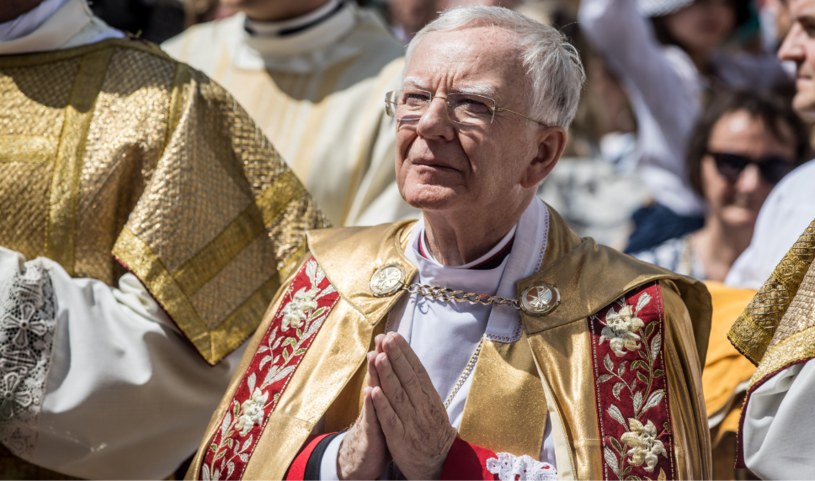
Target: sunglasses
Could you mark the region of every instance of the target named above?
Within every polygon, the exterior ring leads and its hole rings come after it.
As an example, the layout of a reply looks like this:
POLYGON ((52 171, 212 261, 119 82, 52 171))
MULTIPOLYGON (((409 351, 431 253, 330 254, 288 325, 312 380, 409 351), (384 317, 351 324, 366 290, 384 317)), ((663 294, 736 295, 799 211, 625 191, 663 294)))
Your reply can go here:
POLYGON ((709 151, 708 154, 714 159, 718 172, 730 182, 735 183, 745 168, 750 164, 756 165, 763 180, 769 183, 774 184, 778 182, 794 168, 794 164, 788 158, 778 155, 770 155, 759 158, 754 158, 739 154, 709 151))

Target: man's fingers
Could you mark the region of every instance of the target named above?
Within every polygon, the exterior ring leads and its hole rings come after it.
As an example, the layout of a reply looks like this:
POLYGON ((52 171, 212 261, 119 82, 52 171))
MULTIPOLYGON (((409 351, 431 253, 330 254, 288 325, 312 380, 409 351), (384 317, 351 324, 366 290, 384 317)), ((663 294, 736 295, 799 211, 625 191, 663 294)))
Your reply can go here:
POLYGON ((383 348, 394 371, 410 400, 415 407, 426 398, 427 394, 425 390, 435 393, 435 389, 426 371, 409 345, 400 335, 390 332, 383 342, 383 348), (411 358, 415 360, 415 364, 411 362, 411 358))
POLYGON ((363 395, 364 400, 363 407, 363 420, 365 424, 365 431, 370 436, 374 436, 378 434, 381 429, 380 427, 372 397, 373 387, 365 387, 363 395))
POLYGON ((376 352, 372 351, 367 353, 367 367, 369 379, 368 380, 368 385, 371 387, 375 387, 380 385, 379 376, 375 364, 376 352))
POLYGON ((376 355, 374 363, 379 379, 379 384, 382 390, 395 410, 405 415, 409 415, 413 409, 408 396, 398 377, 394 371, 388 356, 384 352, 376 355))
POLYGON ((375 346, 375 351, 378 355, 378 353, 383 352, 382 349, 382 343, 384 340, 386 336, 385 334, 379 334, 374 338, 375 346))
POLYGON ((371 397, 381 429, 389 446, 393 443, 400 443, 404 436, 404 426, 385 393, 380 387, 372 388, 371 397))

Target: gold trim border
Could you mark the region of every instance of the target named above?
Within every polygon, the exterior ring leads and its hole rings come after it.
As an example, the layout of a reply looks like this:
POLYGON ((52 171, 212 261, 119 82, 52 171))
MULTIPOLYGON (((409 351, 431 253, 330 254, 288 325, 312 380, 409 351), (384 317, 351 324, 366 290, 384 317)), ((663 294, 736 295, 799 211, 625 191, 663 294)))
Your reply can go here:
POLYGON ((93 108, 107 73, 107 68, 114 52, 114 49, 105 49, 90 54, 83 58, 74 81, 69 103, 66 109, 55 161, 50 194, 48 223, 46 229, 46 255, 60 264, 71 275, 75 275, 75 251, 78 199, 80 187, 80 179, 87 138, 94 112, 93 108))

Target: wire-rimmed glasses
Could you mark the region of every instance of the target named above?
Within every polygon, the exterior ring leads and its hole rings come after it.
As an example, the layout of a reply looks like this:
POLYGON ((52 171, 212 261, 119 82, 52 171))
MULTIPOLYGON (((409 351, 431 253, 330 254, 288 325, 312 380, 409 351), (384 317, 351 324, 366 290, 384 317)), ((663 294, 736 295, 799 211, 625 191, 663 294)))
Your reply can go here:
POLYGON ((487 126, 491 125, 497 112, 509 112, 545 126, 546 124, 523 114, 503 107, 497 107, 494 99, 479 94, 454 92, 445 96, 435 95, 428 91, 413 88, 390 91, 386 93, 385 101, 387 114, 401 122, 416 122, 424 115, 434 98, 443 99, 446 105, 449 118, 452 122, 460 125, 487 126))

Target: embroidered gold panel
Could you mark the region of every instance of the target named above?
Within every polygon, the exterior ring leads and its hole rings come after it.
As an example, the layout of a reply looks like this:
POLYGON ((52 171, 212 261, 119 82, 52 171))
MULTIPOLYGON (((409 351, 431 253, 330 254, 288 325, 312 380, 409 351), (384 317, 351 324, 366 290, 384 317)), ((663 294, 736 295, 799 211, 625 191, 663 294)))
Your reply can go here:
POLYGON ((0 138, 4 146, 0 159, 0 243, 29 257, 44 256, 59 262, 71 275, 96 278, 113 285, 125 268, 137 275, 209 363, 216 363, 252 334, 283 278, 287 276, 305 252, 305 229, 325 226, 325 220, 297 179, 243 110, 220 86, 193 70, 168 58, 155 46, 131 40, 111 40, 60 52, 0 57, 0 91, 6 107, 0 114, 0 138))
POLYGON ((777 329, 812 263, 815 258, 815 219, 805 230, 773 271, 770 277, 759 290, 728 333, 728 337, 736 349, 757 365, 762 359, 775 334, 777 329))

